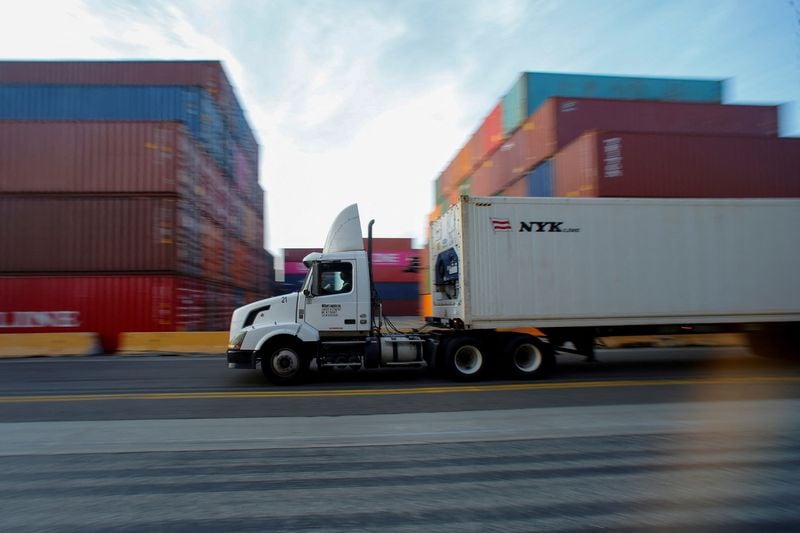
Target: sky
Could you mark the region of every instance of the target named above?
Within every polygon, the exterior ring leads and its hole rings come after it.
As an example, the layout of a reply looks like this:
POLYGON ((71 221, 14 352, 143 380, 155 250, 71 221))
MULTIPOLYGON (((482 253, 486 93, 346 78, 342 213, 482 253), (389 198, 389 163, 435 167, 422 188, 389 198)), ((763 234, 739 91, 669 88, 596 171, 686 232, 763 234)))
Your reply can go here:
POLYGON ((781 104, 781 135, 800 136, 800 0, 161 0, 0 0, 0 59, 222 59, 260 144, 260 182, 266 193, 266 247, 280 258, 282 248, 322 246, 331 221, 348 204, 359 203, 363 228, 373 218, 375 237, 413 237, 417 246, 423 245, 427 215, 434 207, 433 181, 522 71, 536 71, 725 79, 724 102, 781 104))

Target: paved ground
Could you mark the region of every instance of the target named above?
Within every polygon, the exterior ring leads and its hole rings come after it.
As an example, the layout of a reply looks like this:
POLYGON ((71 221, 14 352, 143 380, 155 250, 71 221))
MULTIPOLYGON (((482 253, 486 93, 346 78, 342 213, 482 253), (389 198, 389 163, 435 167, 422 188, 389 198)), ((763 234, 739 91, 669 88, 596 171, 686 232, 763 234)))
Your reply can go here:
POLYGON ((800 526, 800 364, 762 360, 736 349, 602 351, 599 363, 588 364, 569 356, 551 379, 535 383, 494 381, 465 386, 437 380, 419 372, 345 374, 288 389, 267 385, 258 372, 226 370, 222 357, 154 357, 0 361, 0 530, 29 531, 221 531, 486 531, 677 530, 798 530, 800 526))

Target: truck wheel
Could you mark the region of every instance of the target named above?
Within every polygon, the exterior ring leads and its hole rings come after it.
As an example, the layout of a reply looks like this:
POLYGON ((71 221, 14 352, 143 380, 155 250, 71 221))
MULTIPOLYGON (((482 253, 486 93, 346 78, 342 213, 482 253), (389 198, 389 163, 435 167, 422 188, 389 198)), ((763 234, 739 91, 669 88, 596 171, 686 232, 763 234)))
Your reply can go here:
POLYGON ((475 380, 482 376, 485 365, 485 358, 483 352, 475 339, 471 337, 463 337, 449 340, 446 347, 446 367, 450 375, 455 379, 463 381, 475 380))
POLYGON ((519 379, 530 379, 544 376, 554 367, 555 359, 551 347, 532 336, 527 335, 512 339, 505 347, 504 354, 507 369, 512 377, 519 379))
POLYGON ((797 357, 797 347, 800 340, 800 330, 788 328, 773 327, 775 328, 767 328, 763 331, 749 332, 747 336, 750 347, 752 352, 761 357, 776 359, 793 359, 797 357))
POLYGON ((265 376, 270 382, 280 385, 286 385, 296 383, 303 377, 307 368, 308 364, 304 359, 299 349, 294 346, 283 344, 277 344, 268 348, 264 353, 262 359, 262 370, 265 376))

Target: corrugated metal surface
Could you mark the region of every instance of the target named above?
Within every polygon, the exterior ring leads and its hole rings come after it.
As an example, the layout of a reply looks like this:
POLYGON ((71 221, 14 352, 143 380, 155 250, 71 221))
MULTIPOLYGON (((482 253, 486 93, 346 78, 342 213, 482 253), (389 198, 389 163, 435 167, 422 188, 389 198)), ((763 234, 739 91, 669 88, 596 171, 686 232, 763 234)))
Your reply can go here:
POLYGON ((419 294, 431 294, 430 268, 429 264, 430 258, 429 252, 427 246, 420 250, 420 265, 421 267, 418 274, 418 278, 419 294))
POLYGON ((690 136, 631 133, 596 132, 585 135, 555 156, 554 191, 556 196, 699 197, 800 197, 800 138, 690 136))
POLYGON ((123 85, 199 85, 212 93, 217 93, 224 73, 220 61, 0 61, 0 84, 123 85))
POLYGON ((800 225, 800 200, 775 199, 731 200, 512 198, 473 198, 461 205, 463 223, 458 220, 459 208, 445 214, 433 228, 432 254, 452 246, 452 236, 460 234, 460 275, 467 287, 462 301, 434 300, 436 316, 462 317, 469 327, 565 326, 652 323, 729 322, 800 319, 800 277, 796 274, 800 258, 796 230, 800 225), (559 231, 537 232, 535 221, 557 221, 559 231), (508 220, 511 230, 494 229, 493 220, 508 220), (532 226, 531 232, 524 230, 523 222, 532 226))
POLYGON ((502 144, 504 140, 503 129, 503 105, 501 101, 493 109, 481 125, 478 131, 480 151, 479 160, 483 159, 502 144))
POLYGON ((573 97, 588 97, 633 100, 649 100, 718 103, 722 101, 723 82, 717 80, 673 79, 592 75, 528 72, 521 75, 503 99, 503 134, 508 135, 518 128, 524 120, 549 98, 554 96, 573 97))
POLYGON ((526 181, 528 188, 526 195, 534 197, 549 197, 553 196, 553 164, 552 160, 546 160, 531 171, 527 176, 526 181))
POLYGON ((219 110, 220 117, 233 137, 243 148, 247 156, 256 167, 258 160, 258 144, 232 86, 220 61, 2 61, 0 65, 0 84, 17 85, 39 85, 48 86, 63 85, 86 86, 195 86, 212 97, 219 110))
POLYGON ((387 316, 420 316, 420 302, 418 296, 416 299, 410 300, 391 300, 383 302, 383 313, 387 316))
POLYGON ((375 287, 383 301, 394 300, 409 300, 416 299, 419 295, 419 286, 415 281, 401 283, 397 282, 393 283, 383 282, 376 282, 375 287))
POLYGON ((227 134, 222 117, 207 92, 198 87, 160 86, 82 86, 52 85, 6 86, 0 85, 0 119, 11 120, 115 120, 179 121, 184 123, 189 131, 224 171, 230 172, 231 156, 225 149, 231 145, 224 139, 227 134))
POLYGON ((497 193, 498 196, 511 197, 524 196, 528 196, 528 189, 527 176, 523 176, 513 182, 497 193))
POLYGON ((190 180, 196 179, 193 168, 184 167, 184 154, 190 146, 184 137, 183 126, 175 122, 10 122, 0 121, 0 192, 68 192, 72 193, 91 192, 117 193, 122 192, 165 192, 191 194, 190 180))
POLYGON ((65 272, 172 271, 195 274, 199 273, 199 258, 188 252, 188 246, 200 242, 198 225, 192 205, 173 198, 155 197, 90 197, 86 198, 43 196, 0 196, 0 272, 65 272))
MULTIPOLYGON (((421 250, 412 248, 412 240, 408 238, 373 238, 373 276, 376 283, 404 284, 404 283, 416 285, 421 267, 420 258, 421 250)), ((307 271, 301 260, 311 252, 321 252, 321 249, 307 248, 298 249, 284 249, 284 269, 287 281, 289 276, 297 276, 294 281, 304 278, 307 271)), ((367 245, 366 238, 364 244, 366 251, 367 245)))
POLYGON ((545 137, 535 140, 544 145, 548 156, 589 130, 722 135, 778 136, 778 106, 768 106, 638 101, 625 101, 605 99, 552 98, 532 115, 530 122, 545 132, 545 137))
POLYGON ((217 288, 212 294, 205 283, 195 279, 177 276, 116 276, 32 276, 22 277, 0 276, 0 333, 66 332, 71 331, 99 333, 105 351, 116 351, 119 332, 195 330, 224 330, 233 308, 226 298, 219 296, 225 290, 217 288))
POLYGON ((505 190, 543 160, 552 156, 560 149, 586 131, 594 129, 618 130, 629 127, 631 131, 648 132, 718 134, 765 136, 776 136, 778 127, 778 109, 774 106, 744 106, 712 104, 561 98, 551 98, 529 117, 502 147, 507 153, 494 153, 493 158, 493 170, 489 174, 490 183, 484 187, 476 185, 487 194, 495 194, 505 190))

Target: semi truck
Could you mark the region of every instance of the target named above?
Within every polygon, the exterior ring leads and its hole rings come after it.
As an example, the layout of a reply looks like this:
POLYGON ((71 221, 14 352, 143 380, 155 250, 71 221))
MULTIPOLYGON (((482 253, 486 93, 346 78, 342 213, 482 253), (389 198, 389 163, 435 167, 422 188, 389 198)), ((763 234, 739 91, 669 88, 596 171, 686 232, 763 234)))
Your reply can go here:
POLYGON ((310 253, 303 261, 310 270, 300 291, 251 303, 233 311, 227 355, 228 368, 261 368, 268 380, 279 385, 300 382, 313 363, 318 369, 424 367, 458 380, 477 380, 490 374, 520 379, 543 377, 553 368, 557 353, 572 352, 592 357, 596 339, 606 336, 723 332, 744 332, 757 355, 778 356, 796 354, 800 317, 800 199, 521 198, 463 196, 430 226, 429 244, 432 309, 423 326, 406 332, 392 327, 391 317, 384 317, 372 279, 371 252, 373 220, 369 222, 366 250, 358 208, 355 204, 343 209, 331 226, 321 253, 310 253))

